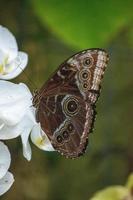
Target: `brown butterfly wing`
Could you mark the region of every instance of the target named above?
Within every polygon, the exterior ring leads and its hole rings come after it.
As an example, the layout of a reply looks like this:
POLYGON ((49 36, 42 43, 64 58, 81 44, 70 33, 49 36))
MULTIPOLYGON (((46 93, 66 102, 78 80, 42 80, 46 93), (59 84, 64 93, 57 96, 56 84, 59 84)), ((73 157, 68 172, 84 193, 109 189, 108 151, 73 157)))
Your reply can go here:
POLYGON ((95 115, 95 103, 99 95, 100 89, 100 85, 102 77, 108 61, 108 56, 106 52, 102 50, 98 49, 89 49, 81 52, 75 55, 63 63, 54 74, 41 89, 38 95, 35 96, 33 101, 37 109, 37 119, 41 124, 42 128, 49 138, 54 148, 62 154, 68 157, 73 158, 78 157, 83 154, 86 148, 88 140, 88 135, 91 131, 95 115))

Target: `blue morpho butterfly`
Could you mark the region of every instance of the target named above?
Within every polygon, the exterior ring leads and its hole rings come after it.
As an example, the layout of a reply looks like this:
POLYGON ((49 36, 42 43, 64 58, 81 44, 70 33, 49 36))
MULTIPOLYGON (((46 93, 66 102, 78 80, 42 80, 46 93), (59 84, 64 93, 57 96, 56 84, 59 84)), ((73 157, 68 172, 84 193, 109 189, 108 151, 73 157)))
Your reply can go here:
POLYGON ((88 142, 88 137, 92 130, 94 124, 95 114, 95 105, 98 98, 100 94, 100 86, 108 61, 108 55, 105 50, 94 48, 96 49, 90 49, 84 50, 74 55, 68 59, 62 64, 59 67, 49 80, 47 81, 33 98, 33 104, 37 109, 36 114, 36 118, 38 122, 40 122, 42 128, 47 135, 49 139, 55 150, 56 150, 66 157, 69 158, 76 158, 80 156, 85 152, 88 142))

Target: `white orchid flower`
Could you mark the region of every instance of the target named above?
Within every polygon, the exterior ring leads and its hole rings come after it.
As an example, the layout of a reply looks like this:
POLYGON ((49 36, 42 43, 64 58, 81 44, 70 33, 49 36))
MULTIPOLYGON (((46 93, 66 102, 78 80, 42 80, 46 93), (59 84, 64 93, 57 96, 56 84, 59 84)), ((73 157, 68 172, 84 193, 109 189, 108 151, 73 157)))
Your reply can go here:
POLYGON ((12 185, 14 181, 14 177, 13 177, 12 173, 8 172, 9 167, 10 165, 11 159, 9 151, 6 145, 5 146, 3 142, 0 142, 0 196, 2 195, 9 190, 12 185))
POLYGON ((55 150, 49 140, 47 136, 41 128, 40 124, 38 123, 37 125, 33 127, 31 134, 31 139, 34 144, 39 148, 42 150, 47 151, 55 151, 55 150))
MULTIPOLYGON (((42 130, 39 123, 36 122, 35 115, 35 109, 32 104, 32 95, 30 91, 26 85, 22 83, 16 84, 3 80, 8 80, 16 77, 23 71, 26 66, 28 61, 28 57, 26 53, 18 51, 18 48, 15 37, 12 34, 7 28, 0 26, 0 79, 4 79, 0 81, 0 136, 0 140, 12 139, 18 136, 21 136, 23 147, 23 154, 26 159, 30 161, 32 152, 29 142, 29 137, 31 133, 31 139, 34 144, 38 147, 43 150, 50 151, 55 151, 45 133, 42 130)), ((0 141, 0 195, 4 194, 11 186, 14 182, 14 178, 12 174, 8 170, 10 165, 11 159, 9 151, 7 147, 4 143, 0 141)))
MULTIPOLYGON (((1 95, 0 102, 0 125, 1 123, 0 130, 0 140, 5 140, 14 138, 26 132, 27 135, 25 137, 30 133, 33 127, 36 122, 35 121, 34 114, 32 106, 32 96, 30 92, 30 91, 26 85, 22 83, 18 84, 15 84, 7 81, 1 80, 0 81, 0 97, 1 95)), ((24 149, 24 155, 29 161, 31 158, 31 150, 32 149, 28 148, 25 154, 25 147, 24 149)))
POLYGON ((28 60, 28 56, 26 53, 19 51, 18 52, 18 48, 16 40, 12 33, 6 28, 2 26, 0 26, 0 79, 8 80, 11 79, 15 78, 17 76, 23 71, 27 64, 28 60))
POLYGON ((29 136, 31 132, 31 138, 34 144, 41 149, 49 151, 53 151, 54 150, 49 140, 45 134, 41 129, 40 125, 36 122, 35 115, 35 109, 32 105, 32 95, 30 91, 26 85, 22 83, 16 84, 12 83, 8 81, 1 80, 0 83, 0 97, 1 95, 0 102, 0 140, 5 140, 14 138, 20 135, 22 140, 24 157, 28 160, 32 159, 31 158, 31 148, 29 142, 29 136))

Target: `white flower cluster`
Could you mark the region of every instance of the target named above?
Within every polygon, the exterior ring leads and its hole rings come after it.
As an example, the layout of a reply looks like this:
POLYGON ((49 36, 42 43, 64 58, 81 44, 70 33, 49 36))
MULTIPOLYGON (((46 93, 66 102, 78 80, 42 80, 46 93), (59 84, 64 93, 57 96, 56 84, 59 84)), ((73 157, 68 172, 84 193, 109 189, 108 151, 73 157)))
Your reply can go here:
POLYGON ((11 158, 10 153, 7 146, 2 141, 15 138, 19 136, 21 137, 23 148, 23 154, 25 158, 29 161, 31 158, 32 151, 29 142, 29 134, 33 143, 38 147, 43 150, 50 151, 55 151, 45 133, 42 130, 39 123, 36 122, 35 115, 35 109, 32 104, 32 95, 30 91, 27 86, 23 83, 15 84, 6 80, 12 79, 19 75, 23 71, 26 66, 28 61, 28 57, 26 53, 18 51, 18 47, 15 38, 10 31, 2 26, 0 26, 0 195, 4 194, 11 186, 14 182, 14 178, 12 174, 8 170, 10 166, 11 158))

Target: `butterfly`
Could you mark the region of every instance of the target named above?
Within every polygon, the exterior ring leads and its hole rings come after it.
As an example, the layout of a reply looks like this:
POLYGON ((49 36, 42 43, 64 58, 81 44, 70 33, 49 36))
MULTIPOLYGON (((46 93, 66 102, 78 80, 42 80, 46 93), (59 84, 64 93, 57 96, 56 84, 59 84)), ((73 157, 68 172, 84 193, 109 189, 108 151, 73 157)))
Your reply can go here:
POLYGON ((54 149, 63 155, 68 158, 76 158, 84 154, 88 143, 88 135, 92 132, 96 113, 95 109, 95 105, 98 98, 100 94, 100 88, 101 83, 109 58, 108 54, 105 50, 94 48, 96 49, 90 49, 84 50, 74 55, 61 64, 51 77, 42 87, 34 97, 33 99, 33 103, 36 108, 36 118, 38 122, 40 122, 42 130, 46 133, 54 149))

